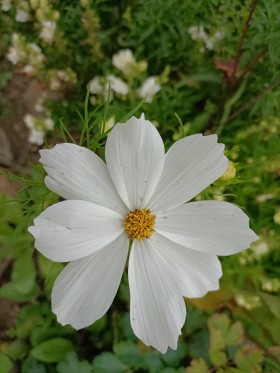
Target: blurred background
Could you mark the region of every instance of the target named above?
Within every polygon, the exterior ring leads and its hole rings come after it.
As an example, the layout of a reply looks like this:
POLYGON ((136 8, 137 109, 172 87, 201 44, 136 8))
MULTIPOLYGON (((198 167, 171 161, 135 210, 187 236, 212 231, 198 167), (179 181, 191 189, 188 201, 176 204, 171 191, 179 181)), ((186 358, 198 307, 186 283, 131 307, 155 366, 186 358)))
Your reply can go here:
POLYGON ((117 1, 103 0, 0 0, 0 296, 0 372, 119 373, 123 372, 204 373, 208 372, 227 373, 280 372, 280 85, 280 2, 276 0, 121 0, 117 1), (100 136, 100 126, 107 131, 134 108, 138 117, 141 112, 159 129, 167 150, 175 140, 194 133, 217 134, 226 147, 226 154, 230 161, 228 170, 220 179, 195 198, 225 200, 240 206, 250 218, 252 228, 261 238, 247 250, 230 257, 221 258, 224 275, 220 282, 221 289, 200 299, 186 299, 188 315, 176 351, 170 350, 164 355, 143 345, 133 334, 129 320, 129 291, 126 273, 113 305, 107 314, 92 326, 77 332, 71 327, 58 325, 50 308, 50 295, 54 280, 63 267, 61 263, 53 263, 34 250, 33 241, 27 230, 34 217, 51 204, 58 201, 58 197, 46 189, 43 183, 44 171, 37 164, 41 146, 79 139, 83 126, 86 89, 89 93, 88 111, 94 112, 89 147, 102 156, 105 136, 100 136))

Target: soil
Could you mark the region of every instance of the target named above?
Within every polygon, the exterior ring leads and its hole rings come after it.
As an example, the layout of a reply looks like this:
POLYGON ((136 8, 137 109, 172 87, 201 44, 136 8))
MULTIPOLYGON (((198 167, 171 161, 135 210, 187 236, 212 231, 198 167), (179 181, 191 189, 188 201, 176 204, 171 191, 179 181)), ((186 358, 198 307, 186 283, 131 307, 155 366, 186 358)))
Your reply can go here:
MULTIPOLYGON (((59 100, 62 94, 48 91, 37 79, 19 73, 15 73, 4 90, 0 90, 0 194, 5 194, 16 198, 17 191, 21 186, 3 175, 10 173, 18 175, 22 174, 28 175, 31 169, 31 163, 36 164, 39 159, 39 146, 28 143, 28 130, 23 121, 24 115, 28 113, 37 117, 42 116, 42 113, 37 112, 35 108, 39 97, 46 93, 50 99, 59 100)), ((14 326, 16 316, 20 308, 17 303, 6 299, 0 298, 0 342, 10 340, 5 331, 14 326)), ((12 260, 7 256, 0 260, 0 286, 9 280, 12 266, 12 260)), ((51 145, 59 142, 60 138, 53 136, 48 143, 51 145)), ((1 257, 1 243, 0 241, 0 259, 1 257)))
MULTIPOLYGON (((28 130, 23 121, 23 116, 27 113, 36 115, 35 105, 43 90, 42 86, 36 79, 20 74, 15 74, 5 89, 0 92, 0 192, 12 197, 16 197, 16 192, 20 186, 19 184, 2 175, 10 172, 15 174, 26 173, 30 170, 30 162, 37 163, 39 156, 39 147, 28 143, 28 130)), ((0 298, 0 341, 9 341, 5 331, 13 326, 15 322, 15 318, 19 310, 19 305, 11 300, 0 298)), ((12 263, 10 257, 3 257, 0 262, 0 285, 6 282, 9 276, 12 263)))
POLYGON ((0 120, 0 167, 4 167, 16 171, 28 170, 30 161, 37 161, 38 157, 38 146, 29 144, 27 140, 28 136, 28 130, 23 122, 23 118, 26 113, 36 115, 35 105, 43 90, 42 85, 36 80, 20 74, 16 74, 9 83, 5 90, 0 93, 0 97, 1 107, 3 110, 0 120))

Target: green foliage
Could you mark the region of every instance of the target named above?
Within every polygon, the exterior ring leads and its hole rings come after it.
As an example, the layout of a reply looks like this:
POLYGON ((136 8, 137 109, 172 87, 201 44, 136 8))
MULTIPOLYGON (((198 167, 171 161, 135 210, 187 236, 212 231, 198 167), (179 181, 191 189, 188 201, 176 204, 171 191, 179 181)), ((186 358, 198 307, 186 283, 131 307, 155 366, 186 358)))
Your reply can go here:
POLYGON ((244 346, 244 347, 236 352, 235 357, 234 355, 234 360, 238 368, 243 372, 261 372, 262 370, 261 365, 263 358, 263 353, 257 349, 254 349, 250 346, 244 346))
POLYGON ((11 371, 13 364, 10 358, 6 355, 1 352, 0 353, 0 365, 3 373, 9 373, 11 371))
POLYGON ((60 338, 53 338, 55 339, 50 339, 38 345, 31 350, 30 353, 33 357, 40 361, 48 363, 57 362, 63 360, 69 352, 73 352, 74 348, 73 344, 68 339, 60 338))
POLYGON ((93 372, 93 368, 89 362, 85 360, 81 361, 77 358, 77 355, 73 352, 68 354, 67 355, 65 361, 61 361, 57 366, 57 372, 60 373, 74 373, 78 372, 83 373, 89 373, 93 372))
POLYGON ((208 326, 210 337, 210 348, 209 353, 211 361, 211 368, 204 359, 194 359, 187 369, 187 373, 194 373, 203 372, 207 373, 214 370, 221 373, 248 373, 253 372, 257 373, 262 371, 263 351, 246 341, 242 324, 238 321, 233 323, 226 314, 215 314, 208 319, 208 326), (232 363, 232 359, 234 363, 234 367, 232 363))
POLYGON ((127 370, 128 370, 128 366, 126 365, 120 360, 112 353, 108 352, 103 352, 103 353, 99 355, 95 358, 93 362, 93 366, 95 370, 101 373, 121 373, 127 370))
POLYGON ((209 369, 208 369, 207 365, 203 359, 198 359, 196 360, 192 360, 190 366, 186 369, 186 373, 209 373, 209 369))
POLYGON ((53 286, 54 282, 58 275, 64 267, 62 263, 56 263, 51 261, 42 255, 40 253, 38 256, 38 264, 39 270, 41 275, 44 280, 44 288, 46 292, 46 294, 50 294, 53 286))
POLYGON ((12 73, 10 72, 1 72, 0 75, 0 90, 4 88, 5 88, 9 81, 12 77, 12 73))

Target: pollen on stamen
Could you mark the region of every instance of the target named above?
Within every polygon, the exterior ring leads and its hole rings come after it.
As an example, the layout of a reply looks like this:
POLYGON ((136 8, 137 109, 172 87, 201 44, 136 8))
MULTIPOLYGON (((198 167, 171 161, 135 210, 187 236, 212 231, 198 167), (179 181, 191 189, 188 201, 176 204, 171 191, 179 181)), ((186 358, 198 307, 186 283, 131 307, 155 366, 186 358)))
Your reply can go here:
POLYGON ((123 221, 124 227, 129 239, 134 239, 141 240, 151 237, 154 232, 153 228, 154 228, 156 216, 152 214, 149 209, 135 209, 134 211, 130 211, 126 216, 123 221))

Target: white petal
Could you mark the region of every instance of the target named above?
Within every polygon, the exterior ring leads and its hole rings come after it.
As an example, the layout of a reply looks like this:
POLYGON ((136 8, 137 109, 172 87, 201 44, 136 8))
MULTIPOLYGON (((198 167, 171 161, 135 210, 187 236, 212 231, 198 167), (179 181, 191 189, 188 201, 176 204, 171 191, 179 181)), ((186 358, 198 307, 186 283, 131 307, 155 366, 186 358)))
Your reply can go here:
POLYGON ((126 124, 117 124, 109 135, 106 146, 106 160, 109 172, 119 194, 129 209, 132 210, 145 207, 154 191, 162 171, 164 159, 164 148, 162 140, 158 132, 151 122, 145 120, 144 115, 139 119, 131 117, 126 124))
POLYGON ((69 263, 59 275, 54 285, 52 293, 52 310, 57 316, 58 321, 63 325, 70 324, 76 329, 84 328, 93 323, 105 314, 111 305, 119 286, 126 261, 128 250, 128 239, 124 233, 110 244, 97 252, 85 258, 69 263))
POLYGON ((219 201, 202 201, 200 202, 194 202, 185 204, 179 207, 157 216, 155 230, 164 236, 177 243, 191 249, 201 251, 209 254, 222 255, 228 255, 236 253, 249 247, 251 242, 256 241, 258 238, 254 232, 249 228, 249 219, 245 213, 239 208, 230 203, 219 201))
POLYGON ((227 170, 228 161, 223 152, 224 148, 224 144, 217 144, 217 135, 203 136, 199 134, 184 138, 176 142, 169 150, 166 155, 163 171, 156 189, 148 205, 153 212, 157 213, 177 207, 193 198, 223 174, 227 170))
POLYGON ((66 199, 83 200, 90 201, 99 205, 104 206, 116 211, 124 213, 127 211, 123 203, 117 193, 110 177, 106 164, 94 153, 88 149, 74 144, 65 143, 63 144, 57 144, 53 149, 49 150, 44 149, 39 152, 41 156, 40 161, 48 174, 45 179, 45 183, 49 189, 66 199))
POLYGON ((106 246, 118 237, 123 231, 122 217, 115 212, 104 207, 85 201, 72 201, 64 201, 53 205, 48 208, 35 219, 33 227, 29 227, 29 231, 35 238, 35 247, 45 256, 53 261, 62 262, 71 261, 85 257, 106 246))
POLYGON ((158 254, 169 264, 170 268, 173 272, 180 289, 181 294, 186 297, 195 298, 205 295, 207 292, 219 289, 219 279, 222 275, 222 271, 220 262, 216 255, 203 253, 186 248, 175 243, 157 233, 154 233, 150 240, 154 250, 157 250, 158 254))
POLYGON ((149 240, 145 239, 141 241, 134 240, 129 260, 129 282, 131 302, 130 303, 130 314, 131 324, 135 334, 139 338, 148 346, 152 346, 159 350, 161 353, 165 353, 168 347, 176 349, 178 338, 181 333, 181 329, 185 320, 186 312, 185 304, 173 277, 173 273, 167 263, 151 245, 149 240))

